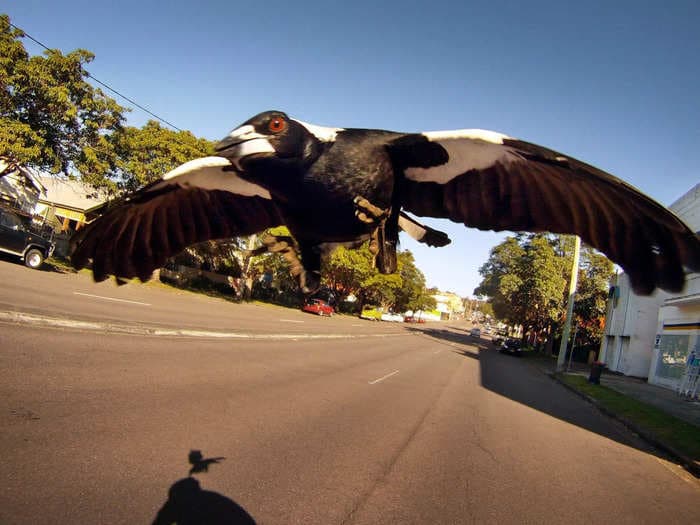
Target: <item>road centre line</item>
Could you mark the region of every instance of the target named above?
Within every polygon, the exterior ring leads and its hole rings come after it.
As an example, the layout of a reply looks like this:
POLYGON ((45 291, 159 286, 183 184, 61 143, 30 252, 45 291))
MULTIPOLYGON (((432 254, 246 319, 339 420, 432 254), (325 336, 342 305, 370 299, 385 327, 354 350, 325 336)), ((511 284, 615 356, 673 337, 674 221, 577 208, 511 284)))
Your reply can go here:
POLYGON ((296 323, 303 323, 306 321, 302 320, 283 319, 279 319, 279 322, 296 323))
POLYGON ((384 376, 373 381, 371 381, 367 384, 373 385, 382 381, 394 375, 399 373, 399 370, 396 370, 384 376))
POLYGON ((122 299, 96 295, 92 294, 77 292, 74 291, 73 294, 76 295, 93 298, 105 300, 110 301, 127 303, 140 305, 145 306, 151 306, 151 304, 137 301, 122 299))

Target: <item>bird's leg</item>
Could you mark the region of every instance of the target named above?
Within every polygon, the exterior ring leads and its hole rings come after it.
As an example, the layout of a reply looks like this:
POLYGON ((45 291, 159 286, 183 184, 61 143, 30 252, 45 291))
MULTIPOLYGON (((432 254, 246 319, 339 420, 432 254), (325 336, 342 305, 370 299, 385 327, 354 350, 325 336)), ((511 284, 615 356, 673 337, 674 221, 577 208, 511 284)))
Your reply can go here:
POLYGON ((279 253, 287 263, 289 268, 290 274, 297 279, 299 285, 303 290, 305 278, 305 270, 298 253, 294 239, 289 236, 277 236, 269 234, 265 234, 261 239, 263 246, 251 251, 249 255, 260 255, 267 252, 272 253, 279 253))
POLYGON ((273 253, 280 253, 288 264, 290 272, 294 277, 298 277, 304 270, 304 269, 294 242, 293 238, 289 236, 277 236, 269 234, 265 234, 261 239, 263 245, 262 250, 273 253))
POLYGON ((251 255, 259 255, 266 252, 279 253, 286 260, 291 275, 296 278, 302 292, 306 295, 310 295, 319 289, 321 277, 320 267, 321 263, 320 253, 314 244, 301 244, 298 250, 294 239, 289 236, 280 236, 265 234, 261 239, 263 246, 255 250, 251 251, 251 255))
POLYGON ((389 216, 390 210, 377 207, 365 198, 361 196, 356 196, 353 201, 355 205, 355 216, 362 222, 368 224, 375 224, 385 219, 389 216))
POLYGON ((370 232, 369 249, 370 253, 374 256, 373 263, 380 273, 386 274, 395 272, 397 267, 396 256, 396 248, 398 237, 398 229, 396 229, 395 235, 387 234, 387 220, 391 214, 391 208, 387 209, 383 209, 374 205, 364 197, 358 196, 353 201, 356 207, 355 215, 361 221, 367 224, 376 224, 377 226, 370 232))
POLYGON ((308 296, 319 290, 321 283, 321 254, 317 245, 303 242, 299 242, 302 260, 301 264, 302 270, 298 277, 300 289, 304 295, 308 296))

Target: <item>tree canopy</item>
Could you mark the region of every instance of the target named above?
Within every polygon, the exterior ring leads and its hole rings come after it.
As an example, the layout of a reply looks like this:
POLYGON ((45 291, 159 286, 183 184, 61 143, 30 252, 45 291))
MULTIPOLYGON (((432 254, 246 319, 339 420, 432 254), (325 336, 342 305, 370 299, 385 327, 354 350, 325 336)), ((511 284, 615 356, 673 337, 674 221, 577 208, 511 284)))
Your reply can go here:
POLYGON ((90 51, 79 49, 66 54, 54 49, 45 51, 42 56, 29 56, 22 42, 23 32, 12 27, 8 15, 0 15, 0 152, 22 163, 54 174, 61 173, 81 179, 92 186, 106 189, 114 194, 135 189, 154 180, 183 162, 212 152, 212 143, 187 131, 173 131, 152 120, 140 128, 124 125, 124 115, 128 110, 89 82, 90 76, 85 68, 95 57, 90 51))
MULTIPOLYGON (((572 238, 548 234, 529 234, 509 237, 492 249, 488 261, 479 269, 483 282, 475 289, 474 294, 488 297, 496 317, 514 325, 521 325, 527 330, 539 331, 558 327, 562 323, 565 313, 568 281, 572 264, 572 238)), ((587 246, 582 251, 574 314, 581 334, 592 345, 601 334, 609 279, 612 275, 613 265, 605 256, 587 246)))
POLYGON ((323 263, 324 284, 333 290, 337 296, 343 298, 352 294, 360 299, 360 304, 370 304, 401 312, 408 310, 435 308, 435 301, 427 292, 425 286, 425 277, 415 264, 413 254, 407 250, 398 252, 398 269, 397 273, 387 275, 379 273, 373 265, 373 258, 366 243, 358 250, 338 248, 323 263))
POLYGON ((12 28, 8 15, 0 15, 0 148, 18 161, 54 173, 90 173, 109 162, 113 154, 109 141, 110 133, 120 130, 126 109, 87 81, 88 74, 83 67, 95 58, 91 52, 81 49, 65 54, 58 50, 48 50, 41 56, 29 56, 20 39, 24 36, 22 31, 12 28))

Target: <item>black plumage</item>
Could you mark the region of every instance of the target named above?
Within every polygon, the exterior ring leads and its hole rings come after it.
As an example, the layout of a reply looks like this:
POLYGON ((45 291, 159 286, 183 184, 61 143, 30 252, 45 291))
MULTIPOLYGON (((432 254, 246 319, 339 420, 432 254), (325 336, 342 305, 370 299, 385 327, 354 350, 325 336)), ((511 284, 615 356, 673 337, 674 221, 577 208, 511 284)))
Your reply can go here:
POLYGON ((272 111, 257 115, 239 127, 217 145, 217 155, 189 162, 128 198, 74 236, 72 262, 77 268, 92 263, 96 281, 109 276, 146 278, 169 257, 190 244, 208 239, 250 234, 284 223, 298 242, 304 272, 300 281, 307 291, 318 285, 321 255, 339 244, 357 246, 366 239, 380 239, 378 266, 383 272, 394 272, 396 244, 401 227, 423 242, 440 246, 450 239, 410 218, 405 211, 421 216, 442 217, 484 230, 547 231, 579 235, 587 243, 605 253, 628 272, 635 291, 646 295, 658 287, 677 292, 685 285, 685 268, 700 271, 700 243, 698 236, 669 211, 622 180, 560 153, 494 132, 480 130, 416 133, 318 127, 290 118, 282 112, 272 111))

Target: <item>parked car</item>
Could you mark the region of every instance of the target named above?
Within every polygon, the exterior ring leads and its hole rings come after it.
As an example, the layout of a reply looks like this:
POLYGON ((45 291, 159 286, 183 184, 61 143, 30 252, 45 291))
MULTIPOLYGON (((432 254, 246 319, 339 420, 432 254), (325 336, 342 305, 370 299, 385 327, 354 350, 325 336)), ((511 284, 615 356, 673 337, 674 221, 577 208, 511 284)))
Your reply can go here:
POLYGON ((303 311, 316 314, 320 316, 326 316, 331 317, 334 313, 334 308, 327 303, 321 299, 312 298, 308 300, 303 304, 302 309, 303 311))
POLYGON ((360 315, 361 320, 362 319, 374 321, 380 321, 382 313, 370 307, 369 309, 363 309, 360 315))
POLYGON ((512 355, 519 357, 521 357, 523 352, 522 347, 521 340, 513 338, 506 338, 500 346, 499 351, 501 353, 512 355))
POLYGON ((492 342, 498 349, 508 337, 508 333, 507 330, 503 329, 499 329, 498 331, 497 329, 495 336, 492 337, 492 342))
POLYGON ((481 332, 480 328, 476 327, 471 329, 469 335, 471 336, 469 337, 480 338, 481 336, 481 332))
POLYGON ((50 257, 56 247, 54 243, 32 232, 29 228, 28 223, 24 220, 16 213, 5 208, 0 208, 0 251, 17 256, 22 260, 27 267, 35 269, 40 268, 46 258, 50 257))
POLYGON ((387 312, 382 314, 380 319, 383 321, 392 322, 402 322, 404 321, 404 317, 400 314, 396 314, 391 312, 387 312))
POLYGON ((423 318, 415 316, 405 316, 404 318, 404 322, 409 323, 418 323, 423 324, 426 322, 423 318))

